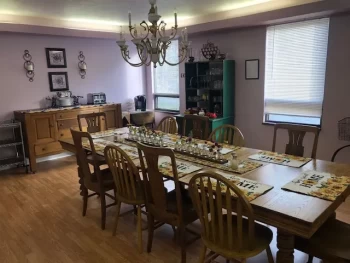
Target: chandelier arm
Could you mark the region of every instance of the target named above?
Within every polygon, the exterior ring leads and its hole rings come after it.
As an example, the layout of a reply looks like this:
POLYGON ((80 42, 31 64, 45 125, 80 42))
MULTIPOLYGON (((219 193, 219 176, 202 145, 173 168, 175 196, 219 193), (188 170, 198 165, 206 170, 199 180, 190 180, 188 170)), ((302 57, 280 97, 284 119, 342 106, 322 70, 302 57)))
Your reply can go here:
POLYGON ((164 56, 164 59, 165 63, 171 66, 175 66, 180 64, 181 63, 186 59, 188 50, 187 48, 182 48, 181 51, 181 57, 179 61, 180 62, 174 63, 168 62, 164 56))
POLYGON ((142 46, 146 49, 142 50, 138 48, 136 49, 138 49, 138 53, 139 57, 143 64, 148 65, 151 63, 146 61, 150 59, 149 52, 149 50, 147 46, 147 43, 146 42, 142 40, 142 46), (146 54, 144 55, 142 55, 142 52, 146 52, 146 54))
POLYGON ((132 38, 135 39, 136 39, 136 38, 133 33, 133 30, 136 28, 132 26, 129 26, 129 32, 132 38))
POLYGON ((169 38, 169 41, 173 40, 176 36, 177 34, 177 28, 179 27, 176 26, 174 27, 172 27, 172 32, 169 38))
POLYGON ((149 29, 149 25, 145 22, 147 21, 142 21, 140 24, 141 27, 144 28, 145 31, 147 31, 147 33, 145 37, 141 39, 143 40, 147 39, 149 35, 150 30, 149 29))
POLYGON ((142 62, 142 59, 140 63, 131 63, 128 59, 128 58, 130 59, 129 55, 126 53, 126 50, 123 51, 121 51, 122 56, 125 61, 132 66, 137 67, 139 67, 145 64, 142 62))
POLYGON ((157 26, 157 30, 160 37, 164 37, 166 35, 163 35, 161 31, 162 31, 164 27, 164 32, 165 30, 166 23, 163 21, 161 21, 159 25, 157 26))

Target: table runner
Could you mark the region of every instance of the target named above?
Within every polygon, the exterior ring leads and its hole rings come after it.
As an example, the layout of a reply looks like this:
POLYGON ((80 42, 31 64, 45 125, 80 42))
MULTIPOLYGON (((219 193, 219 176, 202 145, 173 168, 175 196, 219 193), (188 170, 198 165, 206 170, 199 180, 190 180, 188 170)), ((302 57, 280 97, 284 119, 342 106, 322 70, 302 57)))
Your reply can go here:
POLYGON ((307 195, 312 196, 331 201, 333 201, 345 191, 350 184, 350 177, 340 176, 335 176, 334 174, 318 172, 311 170, 303 173, 295 179, 283 186, 282 189, 307 195))
MULTIPOLYGON (((132 146, 125 145, 121 143, 112 142, 107 140, 101 139, 94 139, 93 141, 96 152, 102 155, 104 155, 104 150, 107 145, 112 145, 120 147, 120 148, 126 152, 131 159, 135 159, 139 157, 137 148, 132 146)), ((90 150, 90 144, 87 142, 83 142, 83 147, 89 150, 90 150)))
MULTIPOLYGON (((217 172, 221 175, 227 179, 233 184, 237 186, 242 192, 243 194, 248 200, 250 202, 262 195, 264 194, 273 188, 273 186, 268 185, 260 183, 256 181, 243 178, 238 176, 228 174, 221 172, 217 172)), ((226 186, 222 185, 221 186, 221 192, 226 193, 227 190, 226 186)), ((215 179, 211 179, 212 186, 215 190, 216 185, 216 181, 215 179)), ((209 180, 204 180, 203 182, 205 187, 207 187, 208 181, 209 180)), ((235 193, 231 191, 232 196, 236 196, 236 194, 235 193)))
POLYGON ((255 160, 272 163, 291 167, 299 168, 306 164, 307 163, 313 159, 309 158, 301 157, 285 154, 280 154, 275 152, 265 151, 260 151, 259 153, 249 156, 249 159, 255 160))

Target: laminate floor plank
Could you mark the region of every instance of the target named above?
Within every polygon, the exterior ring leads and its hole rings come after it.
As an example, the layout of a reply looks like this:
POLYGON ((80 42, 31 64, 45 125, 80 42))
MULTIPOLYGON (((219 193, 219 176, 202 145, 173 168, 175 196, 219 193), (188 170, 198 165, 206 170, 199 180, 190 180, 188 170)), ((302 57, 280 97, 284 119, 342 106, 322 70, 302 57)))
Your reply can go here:
MULTIPOLYGON (((0 263, 105 263, 175 263, 180 262, 180 248, 173 240, 173 229, 169 226, 165 225, 155 231, 152 251, 149 255, 146 251, 147 237, 147 231, 143 231, 144 252, 140 254, 137 248, 137 236, 135 216, 131 213, 120 218, 116 237, 112 237, 112 229, 116 207, 112 207, 107 210, 106 230, 102 231, 100 227, 100 201, 98 197, 89 198, 87 215, 82 218, 82 198, 80 194, 76 165, 74 156, 38 164, 38 172, 34 174, 24 174, 23 169, 0 171, 0 263)), ((197 262, 202 243, 199 240, 187 247, 187 263, 197 262)), ((337 210, 337 218, 350 223, 350 201, 348 200, 337 210)), ((251 263, 267 263, 266 253, 262 253, 246 262, 251 263)), ((307 255, 295 251, 295 262, 302 263, 307 262, 307 255)), ((198 221, 190 227, 200 233, 200 225, 198 221)), ((273 254, 277 253, 275 237, 271 245, 273 254)), ((122 205, 121 214, 133 208, 129 206, 122 205)), ((218 257, 215 262, 224 263, 225 259, 218 257)), ((147 224, 147 218, 143 216, 143 225, 147 224)), ((166 182, 167 187, 171 188, 172 182, 166 182)), ((107 198, 107 204, 114 202, 107 198)), ((276 237, 276 230, 271 228, 274 232, 276 237)), ((319 259, 313 262, 320 263, 319 259)), ((190 239, 191 234, 187 234, 190 239)))

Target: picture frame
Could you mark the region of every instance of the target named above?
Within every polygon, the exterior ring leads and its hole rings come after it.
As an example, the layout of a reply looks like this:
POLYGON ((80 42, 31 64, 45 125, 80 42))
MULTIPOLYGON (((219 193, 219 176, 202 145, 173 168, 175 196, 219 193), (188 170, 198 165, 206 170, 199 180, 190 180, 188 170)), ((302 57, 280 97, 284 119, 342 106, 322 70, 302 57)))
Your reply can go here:
POLYGON ((46 52, 47 66, 49 68, 66 68, 67 66, 66 54, 65 49, 59 48, 46 48, 46 52))
POLYGON ((48 75, 49 79, 50 91, 52 92, 63 91, 67 91, 69 90, 68 73, 66 72, 49 72, 48 75))
POLYGON ((250 60, 246 60, 245 63, 245 79, 248 80, 255 80, 259 79, 259 59, 252 59, 250 60))

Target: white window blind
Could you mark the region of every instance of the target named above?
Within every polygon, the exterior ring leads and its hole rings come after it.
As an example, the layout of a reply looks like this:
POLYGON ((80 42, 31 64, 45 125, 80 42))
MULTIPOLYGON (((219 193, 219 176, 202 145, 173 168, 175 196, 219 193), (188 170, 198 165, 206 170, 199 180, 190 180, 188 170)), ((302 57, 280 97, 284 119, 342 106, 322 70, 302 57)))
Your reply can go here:
MULTIPOLYGON (((266 54, 265 83, 265 117, 269 115, 278 116, 284 115, 289 116, 304 117, 321 118, 324 93, 324 89, 328 42, 329 18, 314 20, 267 27, 266 54)), ((278 118, 283 121, 283 118, 278 118)))
MULTIPOLYGON (((179 111, 180 104, 179 99, 179 66, 171 66, 165 63, 163 66, 158 66, 154 69, 152 66, 153 75, 152 73, 153 81, 153 91, 154 95, 155 109, 159 110, 172 111, 179 111)), ((171 63, 177 63, 179 59, 178 54, 178 40, 172 40, 171 44, 167 50, 166 57, 167 61, 171 63)))

